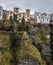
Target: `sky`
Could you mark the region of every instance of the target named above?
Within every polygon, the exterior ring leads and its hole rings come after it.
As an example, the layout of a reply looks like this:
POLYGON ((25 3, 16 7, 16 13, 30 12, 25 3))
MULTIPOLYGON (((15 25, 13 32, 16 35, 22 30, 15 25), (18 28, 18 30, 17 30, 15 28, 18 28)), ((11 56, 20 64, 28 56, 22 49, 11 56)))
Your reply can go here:
POLYGON ((31 9, 31 12, 33 15, 34 11, 40 12, 53 13, 53 0, 0 0, 0 5, 1 5, 5 8, 3 9, 13 10, 14 7, 16 7, 20 8, 20 11, 24 12, 26 8, 27 9, 31 9))

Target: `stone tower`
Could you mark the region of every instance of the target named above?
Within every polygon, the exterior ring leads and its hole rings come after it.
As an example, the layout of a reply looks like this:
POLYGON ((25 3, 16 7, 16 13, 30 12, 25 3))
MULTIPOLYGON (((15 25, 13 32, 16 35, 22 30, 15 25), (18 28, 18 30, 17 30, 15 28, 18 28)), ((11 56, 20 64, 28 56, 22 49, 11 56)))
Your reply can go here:
POLYGON ((26 16, 29 17, 30 17, 30 9, 26 9, 26 16))
POLYGON ((19 8, 16 7, 13 9, 14 13, 15 14, 19 14, 19 8))

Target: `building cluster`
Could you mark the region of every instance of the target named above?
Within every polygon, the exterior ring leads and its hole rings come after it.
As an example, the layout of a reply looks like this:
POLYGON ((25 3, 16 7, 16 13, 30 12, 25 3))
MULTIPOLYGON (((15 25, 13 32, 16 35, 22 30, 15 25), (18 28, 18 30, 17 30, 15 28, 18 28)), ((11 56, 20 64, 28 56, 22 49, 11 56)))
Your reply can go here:
POLYGON ((0 20, 9 20, 11 16, 13 18, 14 15, 17 16, 17 20, 21 20, 24 16, 24 18, 26 22, 30 20, 30 9, 26 9, 26 11, 24 13, 19 11, 19 8, 16 7, 12 10, 14 11, 3 10, 3 8, 4 7, 0 6, 0 20))
POLYGON ((42 13, 40 12, 35 12, 32 16, 30 13, 30 9, 26 9, 26 11, 25 12, 21 12, 20 13, 19 8, 16 7, 12 10, 14 11, 3 10, 3 8, 4 7, 0 6, 0 21, 3 20, 8 21, 10 18, 11 16, 13 18, 15 14, 17 17, 17 21, 18 19, 21 23, 21 21, 24 16, 25 22, 29 22, 30 21, 32 23, 40 23, 45 24, 43 23, 49 24, 51 19, 52 21, 53 19, 53 14, 42 13))

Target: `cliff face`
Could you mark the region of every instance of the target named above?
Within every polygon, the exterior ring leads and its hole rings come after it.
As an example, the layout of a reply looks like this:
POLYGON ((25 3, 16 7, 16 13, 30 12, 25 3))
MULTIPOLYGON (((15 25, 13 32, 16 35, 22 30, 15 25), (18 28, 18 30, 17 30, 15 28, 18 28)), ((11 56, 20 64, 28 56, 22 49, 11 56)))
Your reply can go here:
MULTIPOLYGON (((40 52, 45 61, 48 63, 50 62, 51 58, 51 46, 50 39, 51 41, 50 36, 51 29, 50 31, 50 26, 46 24, 42 24, 44 25, 39 25, 31 26, 29 31, 29 35, 32 40, 34 46, 36 46, 40 52)), ((49 64, 49 65, 50 65, 51 64, 49 64)))
POLYGON ((38 25, 34 26, 35 25, 29 25, 29 30, 25 31, 10 32, 4 31, 0 31, 0 65, 48 65, 45 63, 49 63, 51 59, 51 55, 50 42, 50 29, 49 25, 40 25, 42 26, 38 25))

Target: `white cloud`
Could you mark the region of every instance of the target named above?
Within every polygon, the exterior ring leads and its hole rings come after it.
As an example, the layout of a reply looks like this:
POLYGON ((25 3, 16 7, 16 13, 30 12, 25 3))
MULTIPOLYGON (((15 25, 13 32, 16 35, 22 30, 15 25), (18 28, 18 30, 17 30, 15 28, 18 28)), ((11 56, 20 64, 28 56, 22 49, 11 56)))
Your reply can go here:
POLYGON ((30 11, 35 11, 46 12, 50 13, 53 12, 53 6, 52 8, 53 4, 53 0, 0 0, 0 4, 1 2, 5 9, 6 8, 11 10, 15 7, 19 7, 21 11, 23 11, 27 8, 30 8, 32 10, 30 11))

